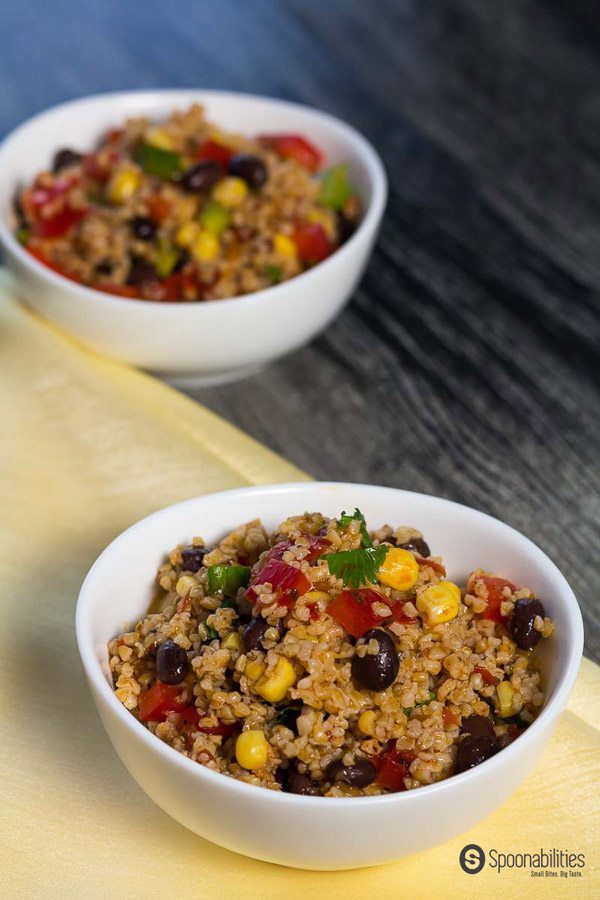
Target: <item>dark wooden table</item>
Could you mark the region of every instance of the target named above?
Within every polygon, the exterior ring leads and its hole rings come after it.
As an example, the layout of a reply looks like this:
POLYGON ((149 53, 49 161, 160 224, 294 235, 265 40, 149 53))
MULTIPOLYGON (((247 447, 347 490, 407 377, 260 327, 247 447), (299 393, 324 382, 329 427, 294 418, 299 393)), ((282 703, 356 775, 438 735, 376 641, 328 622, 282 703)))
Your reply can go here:
POLYGON ((366 275, 349 307, 328 332, 309 346, 247 382, 196 392, 195 397, 319 478, 376 482, 444 495, 488 511, 526 532, 556 560, 578 593, 587 625, 587 653, 600 660, 600 464, 599 348, 600 344, 600 11, 585 0, 506 0, 502 2, 413 0, 224 0, 209 2, 80 3, 75 0, 32 0, 5 5, 2 30, 0 132, 48 105, 89 92, 120 88, 167 86, 232 88, 304 101, 340 115, 362 130, 380 150, 390 177, 390 199, 381 237, 366 275))

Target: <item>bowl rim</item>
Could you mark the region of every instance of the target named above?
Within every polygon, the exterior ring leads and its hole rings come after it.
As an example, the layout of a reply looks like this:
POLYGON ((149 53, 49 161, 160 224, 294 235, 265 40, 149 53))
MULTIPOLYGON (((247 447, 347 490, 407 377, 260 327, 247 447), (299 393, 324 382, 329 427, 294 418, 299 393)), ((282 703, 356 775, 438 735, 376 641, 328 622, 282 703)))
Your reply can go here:
MULTIPOLYGON (((0 165, 4 153, 15 142, 23 138, 28 128, 41 120, 70 109, 105 101, 114 101, 116 106, 136 100, 165 101, 172 97, 174 105, 178 98, 190 102, 195 98, 198 102, 231 98, 239 100, 261 101, 275 106, 309 114, 337 130, 360 155, 367 169, 373 195, 353 235, 327 258, 311 268, 281 283, 247 294, 237 295, 217 301, 219 307, 237 305, 240 301, 257 303, 274 298, 278 293, 285 295, 285 288, 301 279, 308 291, 322 267, 332 268, 335 262, 347 258, 361 237, 376 230, 384 211, 387 198, 387 178, 381 158, 371 142, 354 127, 338 117, 309 105, 272 97, 239 91, 184 88, 159 88, 141 90, 101 92, 76 98, 54 105, 31 116, 11 130, 0 142, 0 165)), ((106 306, 107 310, 118 309, 202 309, 213 308, 211 303, 162 303, 155 301, 122 297, 81 284, 50 269, 26 251, 17 240, 4 216, 0 216, 0 239, 21 264, 47 279, 57 287, 72 295, 81 292, 88 302, 106 306)))
POLYGON ((415 801, 415 794, 424 800, 430 796, 443 794, 491 773, 499 758, 516 763, 526 745, 535 744, 540 727, 551 725, 564 708, 578 672, 583 652, 583 623, 580 609, 573 591, 556 565, 539 546, 516 529, 499 519, 472 507, 434 495, 380 485, 371 485, 363 483, 305 481, 242 487, 196 496, 157 510, 130 526, 111 541, 93 563, 82 584, 76 606, 76 639, 83 667, 90 683, 133 736, 149 751, 163 758, 166 764, 180 766, 200 783, 205 779, 224 790, 238 792, 249 801, 262 799, 266 802, 309 805, 316 809, 334 809, 339 804, 345 812, 357 805, 357 810, 369 805, 405 804, 415 801), (96 604, 92 602, 93 585, 115 546, 126 541, 131 532, 140 530, 147 523, 194 505, 207 498, 222 497, 231 502, 241 495, 267 495, 287 494, 291 497, 316 489, 366 489, 375 493, 392 492, 407 499, 422 498, 468 512, 491 522, 505 532, 514 534, 537 555, 555 579, 571 616, 573 635, 566 667, 558 678, 554 695, 543 707, 539 715, 523 734, 493 757, 464 772, 414 790, 373 796, 338 798, 306 796, 280 792, 241 781, 231 776, 216 772, 190 759, 156 737, 121 704, 107 681, 95 654, 90 629, 90 615, 96 604))

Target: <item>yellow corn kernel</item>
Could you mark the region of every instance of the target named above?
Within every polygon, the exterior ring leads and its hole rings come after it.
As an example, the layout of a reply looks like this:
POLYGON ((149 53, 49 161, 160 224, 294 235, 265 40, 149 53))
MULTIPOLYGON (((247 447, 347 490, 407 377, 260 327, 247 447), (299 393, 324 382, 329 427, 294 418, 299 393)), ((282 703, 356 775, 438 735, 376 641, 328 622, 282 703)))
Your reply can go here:
POLYGON ((273 238, 273 247, 276 253, 289 258, 295 258, 297 255, 297 247, 293 240, 281 233, 276 233, 273 238))
POLYGON ((198 235, 199 231, 199 226, 194 222, 188 221, 177 229, 175 236, 175 242, 181 247, 190 247, 198 235))
POLYGON ((177 582, 175 589, 177 594, 182 597, 188 595, 194 588, 198 587, 198 581, 194 576, 186 575, 181 575, 177 582))
POLYGON ((175 149, 175 142, 168 132, 161 128, 154 128, 147 136, 147 142, 158 148, 171 151, 175 149))
POLYGON ((141 182, 141 175, 136 169, 130 168, 124 168, 114 174, 108 187, 108 196, 111 201, 116 204, 124 204, 136 193, 140 186, 141 182))
POLYGON ((234 208, 240 205, 248 194, 248 186, 246 182, 240 178, 229 176, 222 179, 215 185, 212 195, 215 200, 227 208, 234 208))
POLYGON ((305 594, 304 597, 308 602, 315 602, 322 601, 327 603, 331 600, 331 596, 327 592, 316 590, 310 591, 305 594))
POLYGON ((223 642, 222 641, 221 647, 228 650, 240 651, 242 648, 242 640, 240 634, 237 632, 231 632, 223 642))
POLYGON ((498 697, 499 707, 499 712, 502 717, 507 717, 512 715, 514 693, 514 689, 510 681, 504 680, 498 684, 496 689, 498 697))
POLYGON ((174 214, 178 223, 184 224, 193 219, 196 213, 198 202, 197 198, 194 196, 185 196, 177 199, 174 206, 174 214))
POLYGON ((244 674, 252 681, 258 680, 265 670, 266 666, 261 660, 255 659, 257 660, 252 660, 247 663, 244 670, 244 674))
POLYGON ((211 262, 217 257, 220 251, 220 243, 218 238, 211 232, 207 230, 200 230, 190 247, 190 251, 194 259, 199 262, 211 262))
POLYGON ((378 571, 377 577, 380 582, 398 591, 408 591, 416 584, 419 574, 419 567, 414 555, 408 550, 392 547, 387 551, 384 561, 378 571))
POLYGON ((256 729, 244 731, 237 738, 235 746, 235 753, 237 761, 241 767, 249 770, 253 770, 263 768, 266 764, 268 757, 269 745, 263 731, 256 729))
POLYGON ((373 736, 375 732, 375 728, 376 718, 374 710, 369 710, 362 713, 359 717, 357 725, 360 731, 367 736, 373 736))
POLYGON ((306 216, 306 220, 313 224, 319 224, 323 229, 329 238, 333 239, 335 235, 334 221, 332 215, 326 210, 315 207, 310 210, 306 216))
POLYGON ((284 698, 290 688, 295 684, 296 678, 296 674, 292 665, 286 657, 280 657, 277 662, 274 669, 270 675, 263 675, 255 685, 255 691, 266 700, 271 703, 280 701, 284 698))
POLYGON ((442 581, 427 588, 417 596, 416 603, 417 608, 424 618, 427 625, 431 627, 451 620, 457 616, 461 597, 460 588, 452 582, 446 581, 442 581))

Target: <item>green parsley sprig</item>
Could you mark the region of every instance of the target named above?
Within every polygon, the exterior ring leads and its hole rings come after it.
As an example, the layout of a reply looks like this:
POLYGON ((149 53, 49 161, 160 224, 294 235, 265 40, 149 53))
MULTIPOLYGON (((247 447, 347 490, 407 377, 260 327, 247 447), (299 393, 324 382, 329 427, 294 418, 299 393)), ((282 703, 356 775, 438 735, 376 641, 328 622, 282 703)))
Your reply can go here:
POLYGON ((373 546, 373 544, 368 531, 365 518, 362 512, 357 507, 351 515, 343 511, 338 521, 339 526, 342 528, 346 528, 350 525, 352 521, 358 521, 360 524, 361 542, 362 548, 369 548, 373 546))
POLYGON ((327 562, 331 574, 341 579, 346 587, 357 588, 366 583, 374 583, 377 577, 377 573, 383 562, 389 548, 386 544, 376 547, 325 554, 322 558, 327 562))

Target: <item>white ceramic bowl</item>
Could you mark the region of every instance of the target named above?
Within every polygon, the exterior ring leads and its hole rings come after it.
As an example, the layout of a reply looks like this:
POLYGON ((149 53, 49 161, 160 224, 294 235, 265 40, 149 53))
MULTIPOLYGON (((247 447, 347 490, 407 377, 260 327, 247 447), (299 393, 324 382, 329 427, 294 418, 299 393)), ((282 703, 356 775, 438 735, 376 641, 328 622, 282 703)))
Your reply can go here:
POLYGON ((388 488, 355 484, 303 483, 235 490, 192 499, 154 513, 120 535, 99 557, 83 584, 77 605, 77 637, 80 653, 95 703, 114 747, 135 780, 158 805, 185 826, 217 844, 251 857, 291 866, 314 869, 340 869, 379 864, 434 846, 468 829, 502 803, 530 772, 566 703, 582 656, 583 628, 577 601, 562 574, 539 548, 508 525, 475 510, 439 498, 388 488), (260 517, 269 529, 291 514, 315 509, 332 516, 358 505, 371 525, 408 523, 422 530, 435 553, 444 556, 450 578, 461 583, 476 566, 494 570, 536 591, 557 626, 545 649, 546 703, 539 717, 522 736, 491 759, 473 769, 433 785, 400 794, 342 799, 308 797, 272 792, 214 772, 186 758, 155 737, 119 703, 110 686, 106 642, 143 615, 151 598, 154 572, 168 550, 200 533, 210 543, 238 523, 260 517))
POLYGON ((11 133, 0 146, 0 238, 8 267, 16 279, 18 293, 35 309, 95 349, 177 381, 203 383, 223 381, 242 376, 308 342, 329 323, 349 299, 366 265, 383 213, 387 191, 385 172, 376 151, 357 131, 332 116, 310 108, 278 100, 234 93, 190 90, 161 90, 103 94, 60 105, 32 118, 11 133), (175 108, 184 108, 193 102, 204 103, 209 117, 223 128, 252 135, 263 132, 300 132, 316 143, 325 153, 327 165, 346 161, 365 210, 360 225, 351 239, 328 259, 294 279, 241 298, 208 303, 164 304, 115 297, 79 285, 57 274, 33 258, 15 239, 12 202, 16 188, 29 182, 39 171, 47 169, 54 152, 64 145, 83 150, 91 149, 105 130, 131 116, 165 117, 175 108))

